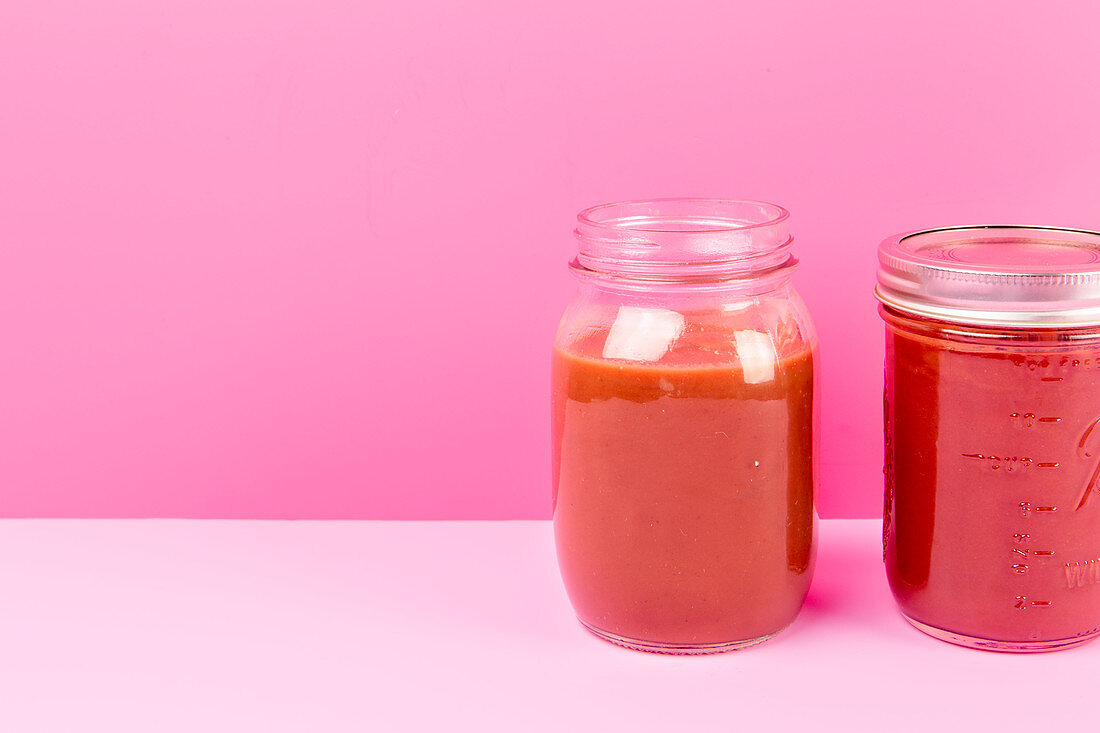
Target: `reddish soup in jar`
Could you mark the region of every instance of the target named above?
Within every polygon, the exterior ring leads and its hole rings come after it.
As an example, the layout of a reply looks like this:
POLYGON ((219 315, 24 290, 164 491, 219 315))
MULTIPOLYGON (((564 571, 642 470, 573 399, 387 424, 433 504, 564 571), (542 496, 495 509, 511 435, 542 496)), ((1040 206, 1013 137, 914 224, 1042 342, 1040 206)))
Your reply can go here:
POLYGON ((554 523, 560 568, 569 597, 581 622, 600 637, 636 649, 677 653, 701 653, 740 648, 769 638, 794 620, 805 598, 812 571, 814 544, 814 353, 816 341, 802 302, 791 288, 786 212, 767 204, 689 200, 610 205, 581 214, 581 253, 573 268, 582 286, 563 319, 553 357, 554 523))

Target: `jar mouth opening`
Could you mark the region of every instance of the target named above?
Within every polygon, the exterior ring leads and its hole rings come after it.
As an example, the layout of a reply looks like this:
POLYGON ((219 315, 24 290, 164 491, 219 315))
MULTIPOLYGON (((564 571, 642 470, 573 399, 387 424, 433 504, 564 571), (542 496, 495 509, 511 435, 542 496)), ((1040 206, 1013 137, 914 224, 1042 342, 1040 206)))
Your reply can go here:
POLYGON ((638 199, 601 204, 584 209, 577 215, 578 225, 600 230, 637 232, 650 234, 665 233, 678 234, 735 232, 776 225, 789 219, 790 213, 783 207, 763 201, 687 197, 677 198, 638 199))
POLYGON ((760 201, 696 198, 669 198, 618 202, 590 207, 578 214, 576 234, 579 245, 576 263, 588 270, 623 277, 667 279, 738 276, 770 271, 793 262, 787 210, 779 206, 760 201))

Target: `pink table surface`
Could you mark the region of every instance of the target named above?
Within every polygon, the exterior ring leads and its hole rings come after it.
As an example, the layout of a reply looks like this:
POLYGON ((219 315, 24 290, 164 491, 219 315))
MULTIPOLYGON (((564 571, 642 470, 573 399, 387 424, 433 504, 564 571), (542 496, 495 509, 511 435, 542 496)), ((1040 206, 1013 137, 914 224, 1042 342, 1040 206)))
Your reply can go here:
POLYGON ((765 645, 731 654, 693 658, 650 655, 619 649, 593 638, 574 621, 557 575, 548 522, 290 522, 141 520, 5 520, 1 529, 0 731, 270 731, 535 730, 835 729, 932 730, 1058 728, 1095 719, 1094 682, 1100 667, 1100 644, 1054 654, 1017 656, 971 651, 936 642, 910 628, 895 612, 882 572, 878 521, 832 520, 823 523, 819 565, 807 607, 793 627, 765 645))

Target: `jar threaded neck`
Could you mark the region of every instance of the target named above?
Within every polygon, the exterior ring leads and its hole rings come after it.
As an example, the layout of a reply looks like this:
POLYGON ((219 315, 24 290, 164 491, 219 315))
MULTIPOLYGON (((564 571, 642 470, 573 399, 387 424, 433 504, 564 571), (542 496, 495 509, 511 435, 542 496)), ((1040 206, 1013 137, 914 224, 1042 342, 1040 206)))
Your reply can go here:
POLYGON ((575 233, 580 246, 573 268, 605 276, 639 280, 688 282, 754 278, 793 268, 796 262, 790 252, 792 241, 789 231, 789 213, 780 206, 763 202, 720 199, 677 198, 619 202, 592 207, 580 212, 575 233))

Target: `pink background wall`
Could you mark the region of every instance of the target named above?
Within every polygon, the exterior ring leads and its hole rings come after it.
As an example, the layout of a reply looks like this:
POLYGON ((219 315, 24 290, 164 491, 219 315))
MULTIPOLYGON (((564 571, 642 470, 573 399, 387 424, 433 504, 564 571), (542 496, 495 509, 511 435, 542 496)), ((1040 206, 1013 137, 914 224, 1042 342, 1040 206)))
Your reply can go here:
POLYGON ((966 2, 558 2, 535 10, 530 3, 440 2, 41 2, 18 0, 0 6, 0 509, 2 515, 301 517, 542 517, 548 515, 548 349, 556 319, 570 293, 571 217, 585 205, 624 198, 692 195, 764 198, 791 208, 802 267, 798 282, 814 313, 823 343, 824 425, 821 509, 826 517, 879 514, 881 328, 870 293, 877 240, 896 231, 924 226, 1000 220, 1100 227, 1099 7, 1090 3, 966 2))

